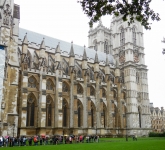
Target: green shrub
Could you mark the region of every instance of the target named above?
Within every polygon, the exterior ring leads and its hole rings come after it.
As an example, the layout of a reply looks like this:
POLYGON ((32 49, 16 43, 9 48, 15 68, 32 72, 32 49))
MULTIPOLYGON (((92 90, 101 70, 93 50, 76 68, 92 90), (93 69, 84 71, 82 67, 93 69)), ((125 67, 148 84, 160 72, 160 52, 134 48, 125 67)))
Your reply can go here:
POLYGON ((161 133, 150 132, 149 135, 149 137, 165 137, 165 132, 161 133))

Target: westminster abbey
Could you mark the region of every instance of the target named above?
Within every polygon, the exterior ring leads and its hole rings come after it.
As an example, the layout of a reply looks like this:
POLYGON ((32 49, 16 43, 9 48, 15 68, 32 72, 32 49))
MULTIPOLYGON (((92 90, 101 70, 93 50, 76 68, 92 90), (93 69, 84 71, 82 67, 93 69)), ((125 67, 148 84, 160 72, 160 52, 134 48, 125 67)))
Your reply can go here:
POLYGON ((10 135, 19 136, 24 135, 28 136, 39 135, 67 135, 71 134, 78 135, 95 135, 93 134, 112 136, 136 135, 141 136, 147 135, 151 130, 150 111, 148 94, 147 71, 147 67, 145 64, 145 57, 143 39, 143 29, 139 22, 135 22, 129 26, 127 22, 122 22, 122 16, 114 17, 111 22, 110 28, 104 27, 101 20, 96 28, 90 28, 88 39, 88 47, 83 47, 57 39, 24 29, 19 28, 20 14, 20 7, 14 3, 14 0, 1 0, 0 3, 0 97, 0 113, 1 135, 10 135))

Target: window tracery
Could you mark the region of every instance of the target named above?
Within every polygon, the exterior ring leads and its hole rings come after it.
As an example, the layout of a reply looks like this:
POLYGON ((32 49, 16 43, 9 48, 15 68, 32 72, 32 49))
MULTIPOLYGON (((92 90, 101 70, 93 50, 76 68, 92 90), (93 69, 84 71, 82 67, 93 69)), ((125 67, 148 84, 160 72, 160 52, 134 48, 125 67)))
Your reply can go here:
POLYGON ((136 45, 136 35, 135 28, 133 28, 132 31, 133 45, 136 45))
POLYGON ((63 99, 63 127, 67 127, 67 111, 68 107, 66 106, 68 106, 66 101, 67 100, 63 99))
POLYGON ((136 82, 139 83, 139 74, 140 73, 136 72, 136 82))
POLYGON ((69 90, 68 86, 64 81, 62 84, 62 91, 65 92, 69 92, 69 90))
POLYGON ((52 114, 52 98, 48 95, 46 98, 46 126, 51 126, 52 114))
POLYGON ((49 90, 53 90, 53 83, 49 78, 46 83, 46 89, 49 90))
POLYGON ((35 111, 35 98, 33 94, 29 94, 28 96, 27 103, 27 115, 26 126, 34 126, 34 120, 35 116, 34 118, 35 113, 34 115, 35 111))
POLYGON ((105 53, 109 54, 108 47, 108 42, 106 40, 104 43, 104 53, 105 53))
POLYGON ((121 28, 120 39, 120 46, 123 46, 125 43, 125 37, 124 28, 121 28))
POLYGON ((36 79, 32 76, 30 78, 29 76, 28 83, 28 87, 32 88, 36 88, 37 83, 36 79))
POLYGON ((81 71, 79 69, 77 72, 77 77, 80 78, 82 77, 81 71))

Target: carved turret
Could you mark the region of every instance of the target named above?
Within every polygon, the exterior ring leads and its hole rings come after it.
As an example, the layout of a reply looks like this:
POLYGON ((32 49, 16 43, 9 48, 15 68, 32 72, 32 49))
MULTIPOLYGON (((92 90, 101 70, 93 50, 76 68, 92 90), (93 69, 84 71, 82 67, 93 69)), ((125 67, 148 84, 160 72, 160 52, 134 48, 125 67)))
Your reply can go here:
POLYGON ((26 35, 25 34, 24 39, 22 43, 22 52, 23 54, 27 54, 28 45, 27 32, 26 35))
POLYGON ((87 69, 87 56, 85 48, 86 48, 84 45, 84 51, 82 61, 83 61, 82 64, 82 69, 87 69))
POLYGON ((45 50, 46 50, 44 38, 43 38, 42 42, 41 42, 39 56, 40 58, 44 58, 45 56, 45 50))
POLYGON ((75 58, 73 46, 73 42, 71 42, 71 47, 69 55, 69 66, 74 66, 74 62, 75 58))
POLYGON ((60 46, 60 42, 59 42, 56 48, 55 53, 55 61, 60 62, 61 60, 61 53, 60 46))

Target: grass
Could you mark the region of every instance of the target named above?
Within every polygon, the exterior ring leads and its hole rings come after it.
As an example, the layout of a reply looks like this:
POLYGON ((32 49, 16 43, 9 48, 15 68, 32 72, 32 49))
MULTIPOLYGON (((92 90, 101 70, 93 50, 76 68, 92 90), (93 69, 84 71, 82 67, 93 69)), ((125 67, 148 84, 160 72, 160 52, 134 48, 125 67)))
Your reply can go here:
POLYGON ((165 138, 138 138, 138 140, 137 141, 133 141, 132 138, 129 138, 127 142, 124 138, 101 138, 99 143, 88 143, 70 144, 53 145, 31 146, 25 146, 17 147, 19 146, 11 147, 4 148, 7 149, 13 149, 28 150, 47 150, 51 149, 62 150, 76 150, 74 149, 81 150, 119 150, 165 150, 165 138))

